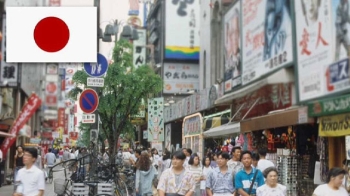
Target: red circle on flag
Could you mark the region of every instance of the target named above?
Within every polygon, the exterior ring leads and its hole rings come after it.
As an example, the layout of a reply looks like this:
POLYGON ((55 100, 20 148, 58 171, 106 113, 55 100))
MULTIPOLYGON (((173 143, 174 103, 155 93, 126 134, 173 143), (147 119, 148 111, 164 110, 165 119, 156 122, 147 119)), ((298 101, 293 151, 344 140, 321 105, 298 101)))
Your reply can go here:
POLYGON ((44 51, 49 52, 57 52, 61 50, 65 47, 69 40, 70 34, 69 29, 66 23, 62 20, 56 17, 46 17, 38 22, 34 30, 34 38, 36 43, 38 47, 44 51))

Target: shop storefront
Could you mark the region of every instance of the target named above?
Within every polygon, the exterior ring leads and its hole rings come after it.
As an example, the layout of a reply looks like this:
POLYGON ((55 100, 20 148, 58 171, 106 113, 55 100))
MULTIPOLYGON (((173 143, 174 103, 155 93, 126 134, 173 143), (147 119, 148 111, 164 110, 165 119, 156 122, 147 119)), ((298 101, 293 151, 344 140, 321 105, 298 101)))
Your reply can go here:
POLYGON ((320 137, 320 143, 322 143, 324 147, 324 150, 320 158, 321 172, 321 177, 320 178, 324 180, 329 168, 336 167, 342 167, 343 160, 347 159, 347 151, 350 146, 346 146, 346 137, 350 135, 350 94, 320 100, 312 102, 308 104, 308 115, 313 117, 317 117, 319 135, 320 137))
POLYGON ((272 111, 265 115, 244 120, 240 122, 242 134, 240 136, 240 140, 243 144, 243 149, 245 150, 256 151, 261 148, 267 148, 268 150, 267 159, 275 163, 279 172, 279 182, 287 186, 292 194, 303 195, 311 195, 315 187, 313 181, 315 163, 317 159, 316 143, 317 139, 317 126, 313 118, 309 118, 307 112, 307 107, 293 106, 282 110, 272 111))

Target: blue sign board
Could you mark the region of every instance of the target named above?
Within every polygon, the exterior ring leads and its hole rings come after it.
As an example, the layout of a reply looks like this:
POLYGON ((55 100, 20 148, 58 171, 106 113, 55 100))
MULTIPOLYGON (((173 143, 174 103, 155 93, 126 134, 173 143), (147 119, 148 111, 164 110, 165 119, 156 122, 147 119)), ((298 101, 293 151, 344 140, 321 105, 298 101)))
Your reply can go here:
POLYGON ((107 60, 102 54, 98 53, 97 59, 97 63, 84 63, 84 69, 86 73, 90 76, 95 77, 100 77, 104 75, 107 71, 108 67, 108 63, 107 60))
POLYGON ((85 89, 81 94, 79 99, 79 103, 82 111, 85 113, 92 113, 97 109, 99 101, 98 95, 95 90, 91 89, 85 89))

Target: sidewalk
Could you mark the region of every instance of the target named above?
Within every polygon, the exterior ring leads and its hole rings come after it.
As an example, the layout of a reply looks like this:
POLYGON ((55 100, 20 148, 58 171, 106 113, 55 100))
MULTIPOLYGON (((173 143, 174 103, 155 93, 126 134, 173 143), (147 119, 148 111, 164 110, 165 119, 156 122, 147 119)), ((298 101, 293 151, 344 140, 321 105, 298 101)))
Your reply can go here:
MULTIPOLYGON (((5 185, 0 188, 0 196, 11 196, 13 193, 13 185, 5 185)), ((54 185, 53 181, 50 185, 47 180, 44 195, 47 196, 52 196, 57 195, 54 192, 54 185)), ((65 179, 63 170, 59 172, 56 172, 52 175, 54 175, 54 179, 58 178, 65 179)))

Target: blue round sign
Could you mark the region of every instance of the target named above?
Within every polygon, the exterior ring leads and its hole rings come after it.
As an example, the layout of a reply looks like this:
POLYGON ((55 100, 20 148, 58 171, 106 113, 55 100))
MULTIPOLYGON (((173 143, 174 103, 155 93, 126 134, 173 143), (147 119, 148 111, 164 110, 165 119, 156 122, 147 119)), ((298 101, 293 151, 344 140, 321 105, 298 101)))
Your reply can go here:
POLYGON ((92 113, 97 109, 99 101, 98 95, 95 90, 91 89, 85 89, 81 94, 79 99, 79 103, 82 111, 85 113, 92 113))
POLYGON ((84 69, 86 73, 90 76, 95 77, 100 77, 104 75, 107 71, 108 67, 108 63, 107 60, 102 54, 98 53, 97 59, 97 63, 84 63, 84 69))

